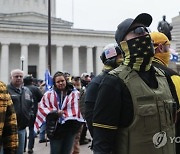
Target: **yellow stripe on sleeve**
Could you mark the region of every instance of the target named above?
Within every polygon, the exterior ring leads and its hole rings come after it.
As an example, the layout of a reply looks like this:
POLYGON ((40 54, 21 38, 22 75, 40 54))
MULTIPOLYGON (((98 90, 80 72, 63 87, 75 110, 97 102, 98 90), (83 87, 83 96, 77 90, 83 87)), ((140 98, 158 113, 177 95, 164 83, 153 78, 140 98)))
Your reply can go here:
POLYGON ((96 127, 104 128, 109 129, 114 129, 115 130, 119 128, 116 126, 105 125, 103 124, 93 123, 93 126, 96 127))

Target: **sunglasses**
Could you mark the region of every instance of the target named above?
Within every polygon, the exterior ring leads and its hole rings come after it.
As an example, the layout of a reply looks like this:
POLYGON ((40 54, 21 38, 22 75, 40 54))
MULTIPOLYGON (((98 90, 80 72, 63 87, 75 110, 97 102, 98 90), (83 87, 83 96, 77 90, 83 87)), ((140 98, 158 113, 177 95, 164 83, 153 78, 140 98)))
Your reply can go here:
POLYGON ((135 34, 141 35, 145 33, 149 33, 148 29, 145 27, 137 27, 135 28, 130 30, 130 32, 134 33, 135 34))

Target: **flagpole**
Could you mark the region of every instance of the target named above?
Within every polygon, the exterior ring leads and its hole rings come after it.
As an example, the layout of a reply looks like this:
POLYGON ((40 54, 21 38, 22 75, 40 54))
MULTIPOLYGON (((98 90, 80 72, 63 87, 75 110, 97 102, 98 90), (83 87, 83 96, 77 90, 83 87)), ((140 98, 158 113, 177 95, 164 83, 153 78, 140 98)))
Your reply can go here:
POLYGON ((51 0, 48 0, 48 68, 51 75, 51 0))

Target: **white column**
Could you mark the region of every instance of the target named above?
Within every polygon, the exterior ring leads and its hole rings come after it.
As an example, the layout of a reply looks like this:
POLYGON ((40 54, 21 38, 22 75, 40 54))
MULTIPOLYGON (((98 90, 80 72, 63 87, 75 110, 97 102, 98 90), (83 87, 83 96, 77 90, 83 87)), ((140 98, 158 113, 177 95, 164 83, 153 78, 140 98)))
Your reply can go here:
POLYGON ((97 76, 100 72, 101 73, 103 66, 103 64, 100 58, 100 57, 102 53, 103 47, 97 46, 96 53, 96 74, 97 76))
POLYGON ((21 44, 21 58, 20 56, 21 64, 21 68, 24 72, 24 75, 27 75, 28 73, 28 45, 26 44, 21 44))
POLYGON ((87 73, 91 74, 89 73, 93 72, 93 49, 92 51, 93 48, 89 46, 87 48, 87 69, 86 67, 87 73))
POLYGON ((62 71, 63 73, 63 47, 61 46, 57 46, 56 55, 56 71, 62 71))
POLYGON ((1 58, 1 72, 0 77, 2 78, 0 78, 3 82, 7 84, 8 83, 9 75, 9 44, 4 44, 2 43, 1 58))
POLYGON ((72 75, 75 76, 79 76, 79 46, 73 46, 72 57, 73 58, 72 61, 72 75))
POLYGON ((44 81, 45 76, 44 75, 47 68, 46 65, 46 45, 40 45, 39 50, 39 72, 38 77, 39 79, 43 79, 44 81))

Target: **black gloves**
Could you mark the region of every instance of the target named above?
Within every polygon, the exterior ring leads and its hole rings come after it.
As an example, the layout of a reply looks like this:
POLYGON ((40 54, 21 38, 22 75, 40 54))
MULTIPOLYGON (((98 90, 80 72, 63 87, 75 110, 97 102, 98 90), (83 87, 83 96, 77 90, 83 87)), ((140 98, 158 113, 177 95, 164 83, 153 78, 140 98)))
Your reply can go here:
POLYGON ((51 139, 54 135, 57 125, 59 116, 58 117, 58 112, 56 111, 51 111, 46 117, 46 129, 48 138, 51 139))

